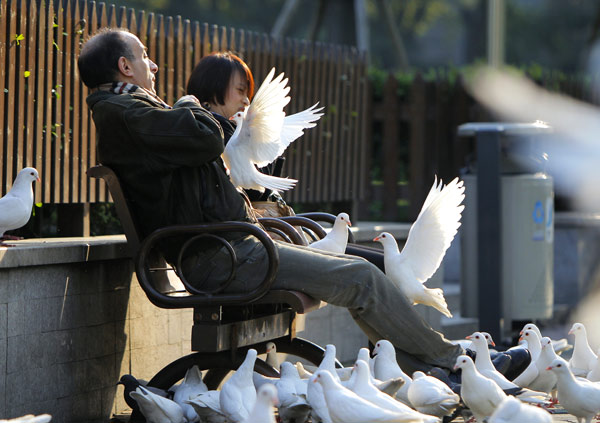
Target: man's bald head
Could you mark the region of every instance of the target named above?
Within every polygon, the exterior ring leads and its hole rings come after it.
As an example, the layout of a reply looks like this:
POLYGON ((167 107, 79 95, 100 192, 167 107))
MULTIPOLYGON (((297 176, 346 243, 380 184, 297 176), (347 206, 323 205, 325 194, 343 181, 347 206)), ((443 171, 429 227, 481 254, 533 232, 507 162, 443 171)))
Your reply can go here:
POLYGON ((78 61, 78 67, 80 76, 84 84, 90 88, 94 88, 104 83, 112 82, 118 79, 119 73, 118 62, 120 57, 125 57, 130 60, 134 59, 130 44, 131 33, 123 29, 103 28, 88 40, 84 45, 81 51, 78 61))

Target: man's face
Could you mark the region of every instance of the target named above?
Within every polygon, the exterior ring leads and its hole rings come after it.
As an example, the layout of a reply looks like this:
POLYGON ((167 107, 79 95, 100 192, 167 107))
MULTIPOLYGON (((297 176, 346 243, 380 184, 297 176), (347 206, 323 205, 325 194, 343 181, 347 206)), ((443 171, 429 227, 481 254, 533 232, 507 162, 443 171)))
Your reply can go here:
POLYGON ((131 70, 130 81, 131 82, 155 94, 156 94, 154 86, 155 84, 155 74, 159 67, 148 57, 146 48, 136 36, 129 33, 125 33, 131 51, 133 55, 134 60, 127 60, 131 70))

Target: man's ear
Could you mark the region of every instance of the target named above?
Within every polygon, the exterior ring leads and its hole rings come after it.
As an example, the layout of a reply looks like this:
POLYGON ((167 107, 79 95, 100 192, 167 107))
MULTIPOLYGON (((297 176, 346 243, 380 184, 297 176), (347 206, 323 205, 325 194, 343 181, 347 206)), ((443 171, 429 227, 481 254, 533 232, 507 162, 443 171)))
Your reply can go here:
POLYGON ((130 66, 129 62, 126 57, 122 56, 118 59, 118 68, 121 73, 126 76, 132 76, 133 72, 130 66))

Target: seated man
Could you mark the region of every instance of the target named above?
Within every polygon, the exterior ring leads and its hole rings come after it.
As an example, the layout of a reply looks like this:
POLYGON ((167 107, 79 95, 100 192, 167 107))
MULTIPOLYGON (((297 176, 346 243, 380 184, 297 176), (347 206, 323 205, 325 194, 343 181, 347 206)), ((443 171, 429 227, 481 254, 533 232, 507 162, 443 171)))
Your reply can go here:
MULTIPOLYGON (((148 58, 145 47, 135 35, 120 29, 103 29, 87 41, 82 49, 78 62, 81 79, 92 91, 87 99, 97 130, 97 149, 99 161, 113 169, 118 175, 142 234, 146 236, 156 229, 173 224, 198 224, 227 221, 242 221, 258 224, 245 196, 230 183, 220 157, 224 149, 222 129, 212 115, 192 96, 183 96, 171 108, 155 94, 154 83, 158 66, 148 58)), ((429 369, 432 365, 452 369, 458 356, 464 353, 463 348, 449 342, 426 323, 396 286, 375 266, 362 258, 343 254, 335 254, 275 241, 280 263, 273 289, 296 290, 331 304, 347 308, 356 322, 372 342, 387 338, 396 347, 399 364, 408 372, 429 369)), ((232 234, 229 238, 238 256, 239 265, 236 277, 228 289, 240 291, 251 289, 262 280, 267 265, 266 254, 261 243, 252 237, 232 234)), ((184 273, 194 278, 212 281, 221 277, 228 260, 220 249, 207 246, 188 256, 184 263, 184 273)), ((177 250, 167 246, 164 250, 166 258, 172 262, 177 250)))

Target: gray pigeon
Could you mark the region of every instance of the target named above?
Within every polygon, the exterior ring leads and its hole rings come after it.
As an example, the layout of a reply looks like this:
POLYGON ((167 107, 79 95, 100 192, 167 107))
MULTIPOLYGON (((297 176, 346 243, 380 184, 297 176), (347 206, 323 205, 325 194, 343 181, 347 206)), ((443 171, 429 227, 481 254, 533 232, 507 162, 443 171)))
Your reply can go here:
POLYGON ((124 374, 117 383, 124 386, 124 397, 125 401, 130 408, 135 411, 139 411, 139 407, 136 400, 130 396, 130 393, 135 391, 139 386, 143 386, 150 391, 156 394, 165 397, 170 398, 172 397, 169 392, 161 389, 149 386, 146 386, 133 376, 129 374, 124 374))
POLYGON ((25 225, 30 220, 34 197, 32 183, 40 180, 37 170, 31 167, 26 167, 19 172, 10 190, 4 197, 0 198, 0 239, 19 239, 3 235, 7 231, 17 229, 25 225))

